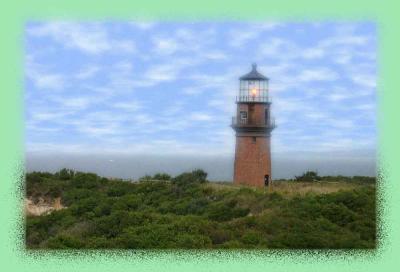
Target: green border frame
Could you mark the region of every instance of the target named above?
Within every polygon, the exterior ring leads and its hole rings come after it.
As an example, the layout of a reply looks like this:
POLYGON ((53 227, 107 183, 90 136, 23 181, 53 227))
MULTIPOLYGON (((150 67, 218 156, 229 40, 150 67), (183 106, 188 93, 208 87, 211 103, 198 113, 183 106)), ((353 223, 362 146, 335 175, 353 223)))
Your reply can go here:
POLYGON ((3 271, 69 271, 73 270, 92 271, 126 271, 133 268, 142 271, 158 270, 171 271, 214 271, 219 270, 242 271, 264 271, 268 269, 276 271, 360 271, 393 270, 400 262, 400 201, 395 197, 400 195, 400 167, 396 167, 396 160, 399 153, 400 126, 398 104, 400 96, 396 86, 400 85, 400 55, 400 23, 400 1, 380 0, 327 1, 323 0, 271 1, 218 1, 206 0, 194 2, 188 1, 138 1, 116 0, 112 1, 90 0, 41 0, 33 1, 11 0, 6 4, 2 3, 0 10, 0 47, 0 123, 2 128, 0 136, 0 247, 1 267, 3 271), (53 20, 53 19, 76 20, 146 19, 163 20, 274 20, 281 21, 366 20, 376 22, 378 26, 379 44, 378 110, 379 140, 379 166, 381 178, 378 186, 379 210, 379 241, 377 250, 265 250, 253 251, 249 250, 229 251, 139 251, 135 250, 79 251, 26 251, 24 245, 22 202, 23 192, 24 159, 23 86, 23 32, 25 22, 29 20, 53 20))

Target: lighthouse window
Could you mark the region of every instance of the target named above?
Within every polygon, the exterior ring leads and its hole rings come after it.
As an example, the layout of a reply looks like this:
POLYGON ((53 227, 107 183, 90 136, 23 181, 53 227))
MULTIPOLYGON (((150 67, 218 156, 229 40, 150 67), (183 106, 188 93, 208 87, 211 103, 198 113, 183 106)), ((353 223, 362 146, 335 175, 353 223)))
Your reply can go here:
POLYGON ((269 124, 269 110, 267 109, 265 109, 265 124, 269 124))
POLYGON ((254 143, 256 143, 256 137, 252 137, 253 144, 254 143))
POLYGON ((243 119, 247 119, 247 112, 245 111, 240 111, 240 118, 243 119))

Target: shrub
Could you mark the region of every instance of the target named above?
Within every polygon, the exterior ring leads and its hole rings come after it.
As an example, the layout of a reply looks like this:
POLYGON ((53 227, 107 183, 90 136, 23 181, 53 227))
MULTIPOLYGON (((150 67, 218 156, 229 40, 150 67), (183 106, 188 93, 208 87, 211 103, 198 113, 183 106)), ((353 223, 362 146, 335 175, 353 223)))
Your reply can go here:
MULTIPOLYGON (((55 195, 61 194, 62 201, 67 208, 43 216, 27 217, 26 230, 26 244, 30 248, 231 248, 374 248, 376 244, 375 193, 375 186, 357 177, 359 184, 352 184, 348 190, 324 194, 300 194, 288 197, 276 192, 268 193, 250 188, 216 187, 205 183, 207 175, 203 170, 196 170, 178 175, 171 181, 154 180, 143 182, 133 183, 99 177, 90 173, 72 173, 63 169, 55 174, 35 172, 26 175, 28 196, 34 198, 35 195, 49 199, 55 195)), ((343 182, 351 182, 351 178, 343 177, 343 182)), ((336 181, 338 177, 331 177, 329 180, 336 181)), ((162 173, 158 178, 166 178, 162 173)))
POLYGON ((164 173, 156 173, 153 177, 154 180, 156 180, 169 181, 171 178, 172 177, 168 174, 164 173))
POLYGON ((62 169, 58 172, 55 173, 55 177, 61 180, 71 180, 74 176, 74 171, 70 169, 62 168, 64 169, 62 169))
POLYGON ((191 172, 186 172, 177 176, 171 180, 173 183, 179 186, 185 186, 193 184, 200 184, 208 182, 206 181, 207 173, 204 171, 200 169, 196 169, 191 172))
POLYGON ((193 248, 191 249, 200 248, 209 248, 212 246, 212 242, 210 238, 208 236, 200 235, 192 235, 184 233, 180 233, 175 239, 174 243, 174 247, 179 248, 193 248))
POLYGON ((231 202, 216 202, 218 203, 214 203, 209 206, 206 213, 208 217, 212 220, 219 221, 226 221, 230 220, 234 218, 246 216, 249 212, 249 208, 245 208, 233 207, 231 202))
POLYGON ((153 180, 153 179, 150 175, 146 175, 144 176, 139 178, 139 182, 144 182, 153 180))
POLYGON ((84 245, 83 241, 72 236, 66 235, 59 235, 57 236, 49 239, 46 243, 48 248, 55 249, 59 249, 78 248, 82 248, 84 245))
POLYGON ((308 171, 299 176, 295 176, 296 181, 307 182, 313 182, 320 181, 322 177, 318 176, 318 173, 313 171, 308 171))
POLYGON ((77 172, 74 176, 72 180, 72 184, 76 187, 78 188, 82 188, 93 189, 97 187, 101 184, 99 176, 93 173, 87 173, 77 172))
POLYGON ((241 238, 242 243, 246 245, 253 246, 255 246, 261 243, 262 241, 262 237, 261 233, 260 233, 256 231, 247 231, 241 238))

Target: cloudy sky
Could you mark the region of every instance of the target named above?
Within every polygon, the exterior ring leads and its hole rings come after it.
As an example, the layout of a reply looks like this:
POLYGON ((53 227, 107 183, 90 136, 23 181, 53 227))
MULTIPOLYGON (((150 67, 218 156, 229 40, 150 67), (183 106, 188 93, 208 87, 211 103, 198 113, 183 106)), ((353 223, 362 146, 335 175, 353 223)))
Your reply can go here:
POLYGON ((302 155, 305 160, 309 154, 331 154, 328 158, 363 160, 367 154, 374 160, 377 139, 376 116, 377 45, 375 24, 366 22, 309 22, 299 23, 277 22, 116 22, 29 22, 25 29, 25 86, 26 148, 28 154, 60 153, 79 154, 109 154, 195 156, 221 156, 232 157, 234 152, 234 132, 229 126, 235 107, 234 101, 238 91, 238 77, 250 71, 252 62, 256 62, 260 72, 270 78, 270 96, 272 100, 272 112, 278 126, 273 132, 272 141, 273 158, 291 158, 302 155))

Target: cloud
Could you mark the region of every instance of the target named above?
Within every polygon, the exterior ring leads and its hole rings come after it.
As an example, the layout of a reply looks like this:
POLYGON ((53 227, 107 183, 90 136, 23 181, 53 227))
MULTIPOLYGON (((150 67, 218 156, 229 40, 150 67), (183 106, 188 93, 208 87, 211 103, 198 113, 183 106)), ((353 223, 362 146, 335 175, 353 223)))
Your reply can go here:
POLYGON ((197 121, 208 121, 212 119, 212 118, 209 114, 201 112, 195 112, 190 115, 190 120, 197 121))
POLYGON ((262 56, 267 57, 276 56, 280 56, 284 58, 291 57, 295 56, 295 55, 298 50, 297 46, 292 42, 281 38, 277 38, 275 37, 270 39, 268 43, 262 44, 261 43, 260 48, 259 50, 262 56))
POLYGON ((326 51, 321 48, 307 48, 309 49, 305 49, 302 54, 302 57, 306 59, 314 59, 324 57, 326 53, 326 51))
POLYGON ((144 74, 144 81, 149 84, 153 84, 158 83, 164 81, 170 81, 175 80, 179 72, 179 69, 177 65, 171 64, 161 64, 159 65, 154 65, 149 68, 144 74))
POLYGON ((106 52, 121 52, 130 53, 134 52, 136 48, 132 40, 118 40, 110 38, 104 26, 99 23, 86 23, 64 22, 46 22, 48 23, 43 23, 31 25, 27 28, 27 33, 34 37, 49 37, 63 46, 67 48, 77 49, 85 53, 92 54, 98 54, 106 52))
POLYGON ((31 78, 39 89, 59 89, 63 88, 64 84, 64 77, 60 74, 51 74, 39 73, 37 72, 30 75, 30 80, 31 78))
POLYGON ((266 31, 271 31, 281 26, 282 24, 275 22, 257 22, 259 23, 248 24, 243 27, 239 27, 235 29, 231 29, 229 32, 229 39, 228 41, 231 47, 242 47, 244 46, 252 40, 256 39, 266 31))
POLYGON ((34 55, 31 54, 26 56, 25 61, 25 75, 27 79, 32 81, 35 86, 39 89, 49 89, 56 90, 61 89, 66 86, 66 81, 65 76, 61 73, 49 72, 50 69, 43 65, 38 62, 34 55))
POLYGON ((143 107, 139 102, 135 100, 136 101, 132 101, 126 102, 128 101, 122 102, 117 102, 113 104, 112 103, 112 107, 116 108, 117 109, 123 109, 121 110, 132 112, 137 111, 143 108, 143 107))
POLYGON ((135 123, 140 125, 152 123, 154 122, 153 118, 148 114, 136 114, 132 117, 134 121, 134 123, 135 123))
POLYGON ((82 69, 76 74, 76 78, 80 80, 87 79, 94 76, 96 73, 100 71, 100 67, 93 65, 89 66, 87 66, 82 69))
POLYGON ((327 98, 330 100, 335 102, 344 100, 349 98, 349 95, 337 93, 331 93, 327 95, 327 98))
POLYGON ((353 27, 338 29, 322 23, 318 27, 301 24, 304 34, 291 28, 292 24, 262 23, 227 23, 223 27, 216 23, 166 23, 159 27, 153 24, 129 23, 111 27, 104 23, 62 23, 31 23, 27 29, 27 79, 32 81, 27 83, 27 142, 49 149, 76 141, 80 143, 70 147, 74 150, 103 150, 138 153, 143 152, 189 154, 207 153, 211 154, 232 153, 234 149, 234 132, 229 126, 231 116, 235 113, 235 97, 238 91, 238 77, 250 70, 250 62, 255 60, 259 63, 258 70, 270 78, 270 94, 272 101, 272 115, 276 117, 278 127, 273 133, 273 152, 294 151, 302 149, 315 150, 328 150, 342 147, 351 149, 353 145, 359 147, 374 147, 374 120, 376 77, 376 60, 371 35, 353 27), (38 52, 37 41, 49 43, 54 50, 55 58, 47 51, 38 52), (68 66, 63 62, 65 54, 74 54, 78 52, 65 52, 65 47, 87 54, 68 60, 68 66), (41 89, 50 89, 58 92, 37 92, 41 89), (305 36, 311 28, 315 35, 305 36), (41 145, 45 139, 53 144, 41 145))
POLYGON ((190 53, 194 54, 198 56, 206 57, 210 59, 220 59, 225 57, 222 52, 214 51, 216 52, 203 52, 205 46, 209 45, 214 38, 215 33, 213 29, 210 29, 196 32, 190 29, 186 28, 177 28, 174 32, 170 33, 163 33, 155 36, 151 38, 153 46, 152 51, 155 55, 166 56, 171 55, 177 53, 183 54, 184 53, 190 53))
POLYGON ((175 53, 179 48, 177 41, 173 40, 175 39, 167 38, 154 38, 153 41, 155 48, 154 46, 154 51, 158 54, 165 55, 169 55, 175 53))
POLYGON ((54 121, 66 116, 67 115, 71 113, 69 112, 64 112, 66 111, 60 112, 58 112, 46 110, 38 111, 40 110, 34 110, 30 115, 30 121, 34 122, 49 121, 53 120, 54 121))
POLYGON ((376 88, 376 80, 375 75, 371 74, 356 74, 354 75, 353 75, 351 79, 352 79, 354 83, 363 87, 372 88, 376 88))
POLYGON ((177 80, 181 74, 186 69, 190 67, 196 66, 198 62, 197 60, 188 58, 175 58, 171 61, 154 64, 149 65, 147 69, 136 78, 131 84, 135 87, 151 87, 159 84, 165 82, 169 82, 177 80))
POLYGON ((156 22, 148 21, 133 21, 128 23, 135 28, 142 30, 147 31, 155 27, 156 26, 156 22))
POLYGON ((90 137, 106 137, 109 135, 113 135, 117 133, 118 133, 118 129, 116 125, 112 124, 106 124, 108 125, 85 126, 79 127, 78 130, 86 135, 90 137))
POLYGON ((226 60, 228 58, 227 54, 224 53, 220 51, 212 51, 210 52, 206 53, 205 52, 204 57, 211 60, 226 60))
POLYGON ((348 35, 339 35, 329 38, 326 39, 320 42, 319 45, 321 47, 329 47, 341 45, 354 46, 360 46, 367 44, 370 39, 369 37, 365 36, 356 36, 352 34, 348 35))
POLYGON ((307 82, 312 81, 333 81, 338 79, 338 74, 330 69, 326 68, 322 67, 324 68, 320 68, 306 69, 301 71, 297 76, 297 81, 307 82))

